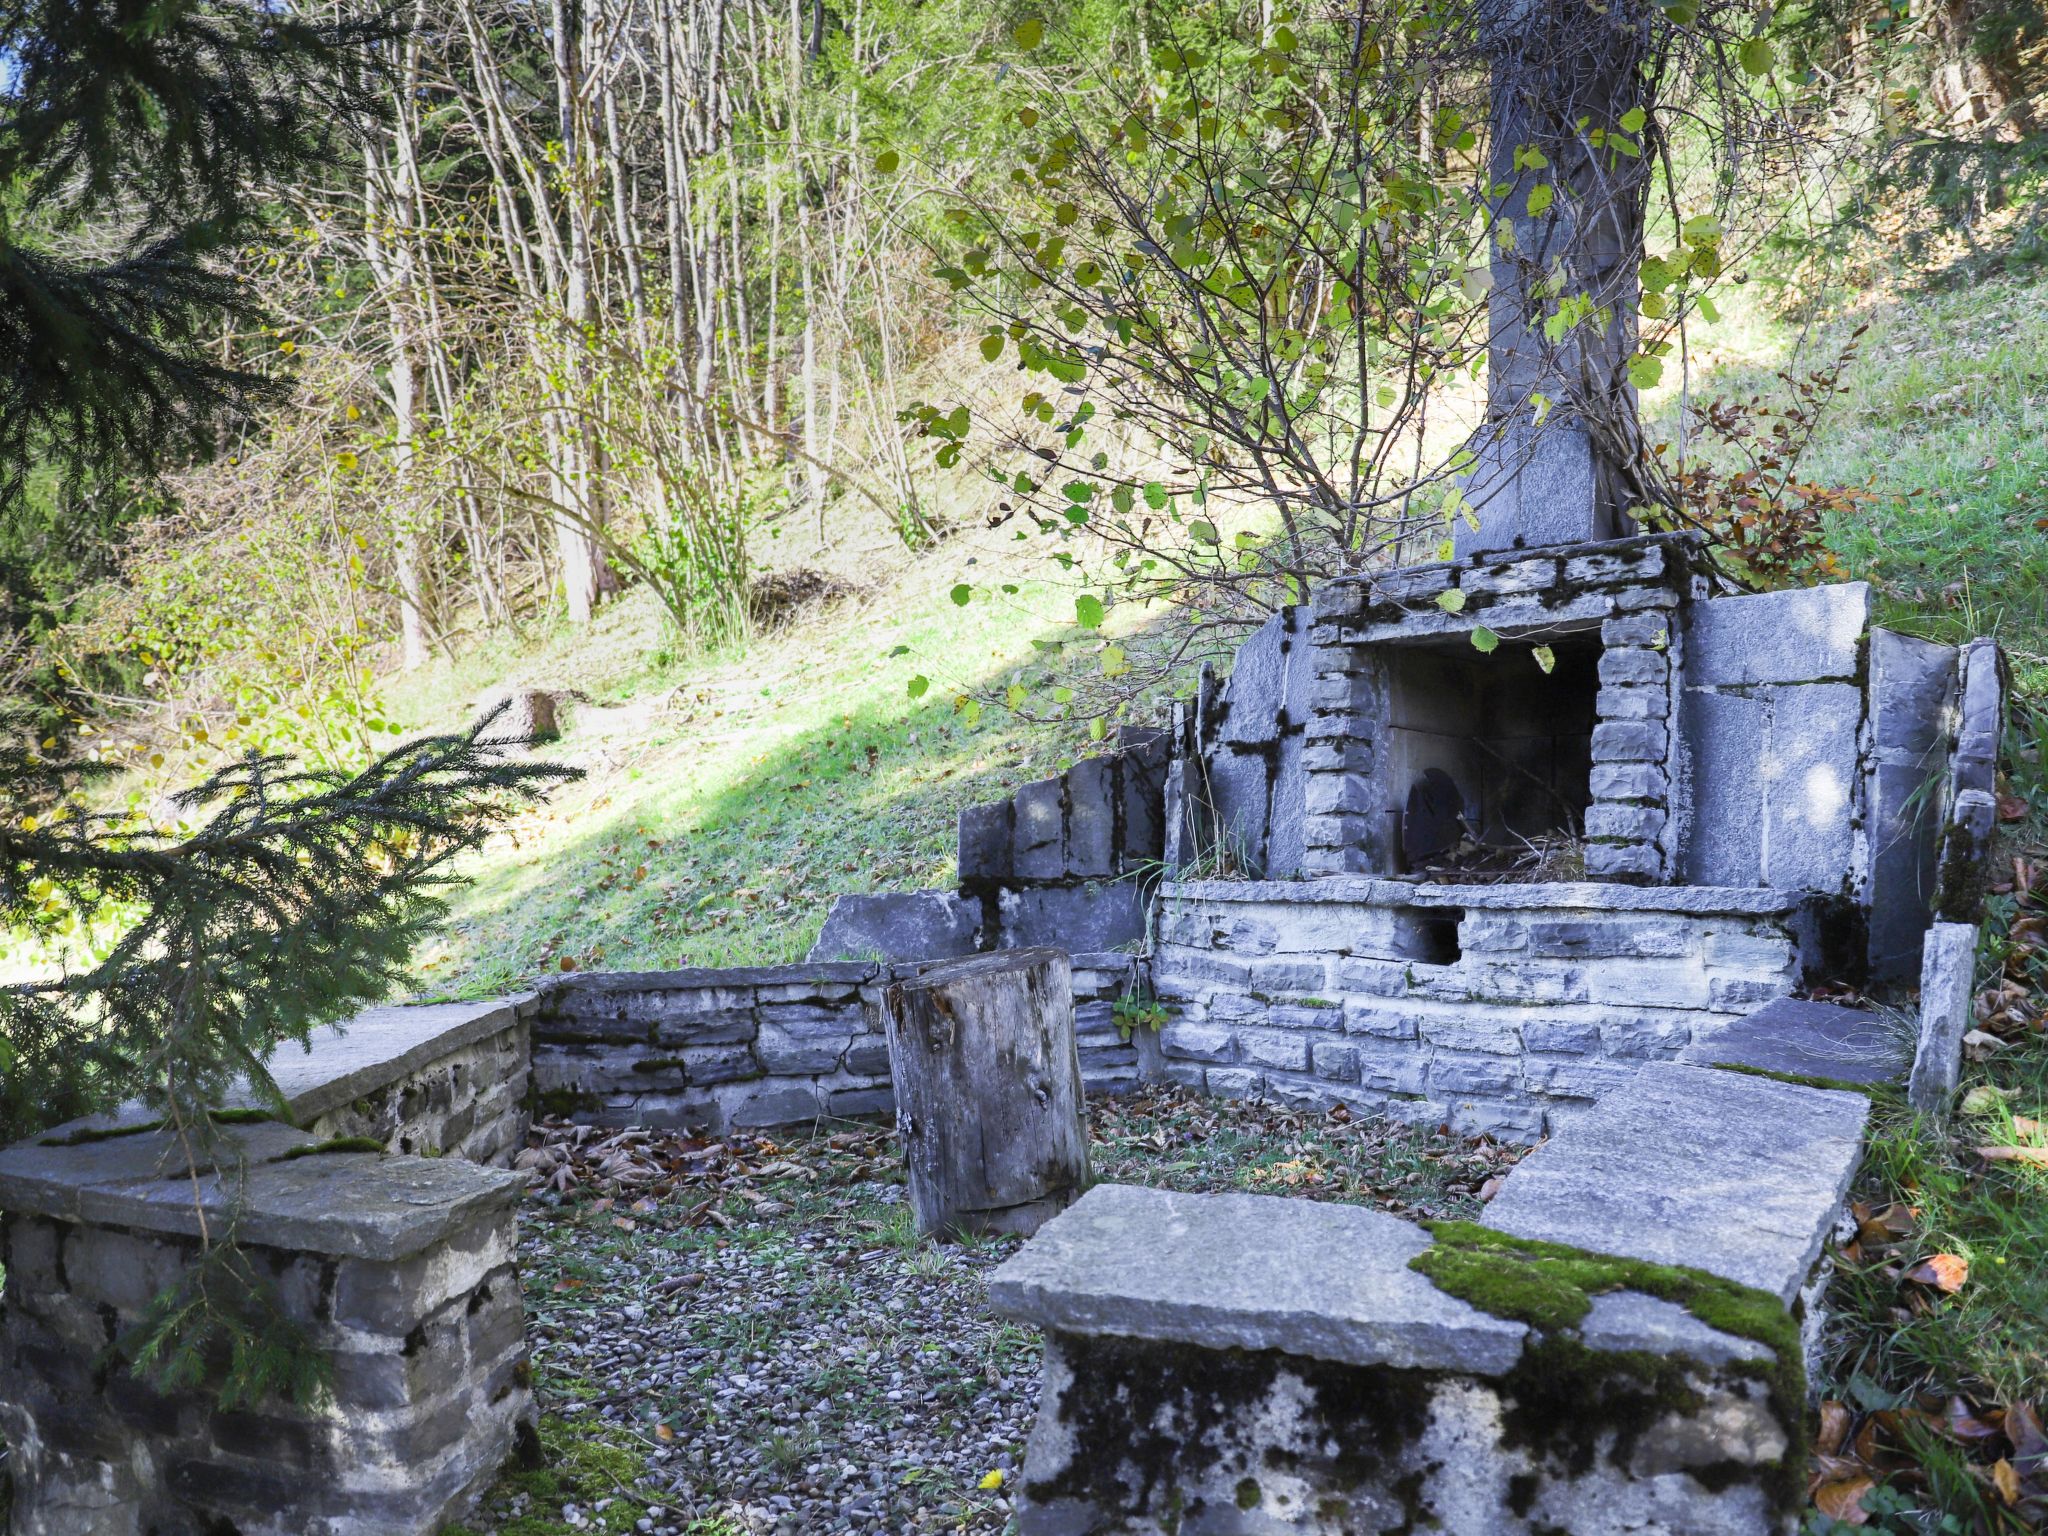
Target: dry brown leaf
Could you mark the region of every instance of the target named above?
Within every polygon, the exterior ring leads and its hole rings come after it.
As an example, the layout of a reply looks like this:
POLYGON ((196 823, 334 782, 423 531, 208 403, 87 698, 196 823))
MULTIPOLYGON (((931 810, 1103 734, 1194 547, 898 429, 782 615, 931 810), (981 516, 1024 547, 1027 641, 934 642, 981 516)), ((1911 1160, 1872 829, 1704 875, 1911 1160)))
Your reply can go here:
POLYGON ((1987 1146, 1975 1148, 1976 1155, 1987 1161, 2000 1162, 2016 1162, 2031 1166, 2048 1168, 2048 1147, 2023 1147, 1987 1146))
POLYGON ((2009 1460, 2002 1458, 1991 1467, 1992 1479, 2003 1502, 2009 1507, 2016 1506, 2021 1498, 2021 1490, 2019 1474, 2009 1460))
POLYGON ((1905 1279, 1915 1283, 1934 1287, 1950 1295, 1958 1292, 1968 1280, 1969 1266, 1966 1259, 1954 1253, 1937 1253, 1906 1272, 1905 1279))
POLYGON ((1870 1517, 1862 1506, 1862 1498, 1875 1487, 1875 1480, 1866 1474, 1827 1483, 1815 1490, 1814 1505, 1832 1519, 1854 1526, 1866 1525, 1870 1517))
POLYGON ((2039 1138, 2043 1135, 2043 1122, 2029 1117, 2016 1115, 2013 1118, 2013 1126, 2016 1133, 2021 1135, 2039 1138))
POLYGON ((1829 1400, 1821 1403, 1819 1428, 1814 1443, 1814 1451, 1821 1456, 1835 1456, 1848 1438, 1852 1416, 1848 1407, 1839 1401, 1829 1400))

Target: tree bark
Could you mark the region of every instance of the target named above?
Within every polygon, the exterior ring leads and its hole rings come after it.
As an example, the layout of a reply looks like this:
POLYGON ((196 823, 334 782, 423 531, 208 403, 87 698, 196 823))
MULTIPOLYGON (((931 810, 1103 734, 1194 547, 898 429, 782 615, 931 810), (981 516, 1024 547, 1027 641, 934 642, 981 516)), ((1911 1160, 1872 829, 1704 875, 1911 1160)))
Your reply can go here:
POLYGON ((1028 1235, 1083 1192, 1089 1173, 1083 1090, 1074 1035, 1070 961, 1059 949, 1020 949, 944 962, 887 989, 883 1003, 899 1122, 906 1150, 910 1196, 921 1232, 937 1235, 1004 1232, 1028 1235))

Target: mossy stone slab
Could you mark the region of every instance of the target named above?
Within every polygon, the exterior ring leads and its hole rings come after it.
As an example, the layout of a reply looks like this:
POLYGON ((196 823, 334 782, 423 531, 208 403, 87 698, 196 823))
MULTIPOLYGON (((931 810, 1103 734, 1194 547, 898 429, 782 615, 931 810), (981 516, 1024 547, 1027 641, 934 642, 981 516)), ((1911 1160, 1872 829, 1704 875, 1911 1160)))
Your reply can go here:
POLYGON ((1776 1295, 1789 1308, 1816 1262, 1857 1167, 1870 1101, 1861 1093, 1811 1088, 1712 1068, 1667 1062, 1649 1064, 1518 1165, 1488 1208, 1483 1224, 1512 1235, 1658 1263, 1700 1269, 1776 1295))
POLYGON ((990 1278, 990 1299, 997 1311, 1060 1333, 1158 1340, 1217 1349, 1272 1350, 1325 1361, 1498 1376, 1514 1368, 1528 1330, 1523 1324, 1494 1317, 1442 1292, 1408 1262, 1432 1243, 1428 1233, 1407 1221, 1361 1207, 1248 1194, 1193 1194, 1118 1185, 1098 1185, 1053 1220, 990 1278))

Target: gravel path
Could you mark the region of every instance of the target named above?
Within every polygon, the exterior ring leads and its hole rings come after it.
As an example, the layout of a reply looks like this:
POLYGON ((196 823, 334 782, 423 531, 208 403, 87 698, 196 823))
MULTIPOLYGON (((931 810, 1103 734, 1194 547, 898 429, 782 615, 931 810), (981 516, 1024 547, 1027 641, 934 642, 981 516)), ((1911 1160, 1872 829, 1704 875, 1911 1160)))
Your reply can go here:
MULTIPOLYGON (((943 1531, 996 1534, 1011 1528, 1009 1496, 1035 1406, 1039 1338, 987 1313, 984 1276, 1015 1248, 1015 1239, 942 1246, 918 1241, 904 1200, 894 1135, 870 1126, 778 1143, 757 1137, 718 1142, 640 1132, 616 1139, 556 1126, 527 1159, 544 1186, 526 1206, 521 1247, 535 1375, 551 1468, 507 1478, 469 1528, 525 1536, 570 1529, 714 1536, 943 1531)), ((1247 1188, 1371 1202, 1420 1214, 1466 1214, 1515 1152, 1392 1127, 1160 1092, 1094 1109, 1098 1176, 1191 1188, 1247 1188)))

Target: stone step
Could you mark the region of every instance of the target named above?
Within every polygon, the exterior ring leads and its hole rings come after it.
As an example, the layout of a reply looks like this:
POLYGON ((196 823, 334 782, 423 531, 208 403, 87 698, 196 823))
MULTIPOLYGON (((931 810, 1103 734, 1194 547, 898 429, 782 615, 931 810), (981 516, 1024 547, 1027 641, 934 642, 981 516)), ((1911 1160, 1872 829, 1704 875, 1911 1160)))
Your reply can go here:
POLYGON ((1698 1038, 1679 1059, 1697 1065, 1743 1067, 1787 1076, 1817 1078, 1864 1085, 1902 1081, 1910 1064, 1913 1045, 1910 1028, 1864 1010, 1787 997, 1775 999, 1745 1017, 1698 1038))
POLYGON ((1487 1210, 1485 1224, 1503 1232, 1630 1258, 1700 1269, 1776 1295, 1789 1308, 1815 1267, 1857 1167, 1870 1101, 1861 1093, 1808 1087, 1689 1063, 1650 1063, 1516 1166, 1487 1210))

